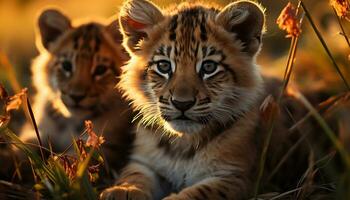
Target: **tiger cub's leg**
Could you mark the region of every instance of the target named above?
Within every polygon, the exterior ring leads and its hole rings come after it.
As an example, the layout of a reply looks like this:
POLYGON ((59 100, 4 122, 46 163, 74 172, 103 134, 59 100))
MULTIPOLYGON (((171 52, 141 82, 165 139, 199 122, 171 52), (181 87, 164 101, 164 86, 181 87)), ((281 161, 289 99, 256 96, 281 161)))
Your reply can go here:
POLYGON ((173 194, 163 199, 164 200, 207 200, 211 199, 220 200, 240 200, 244 198, 243 194, 247 194, 247 182, 250 182, 246 179, 235 176, 229 176, 224 178, 215 177, 209 178, 203 180, 198 183, 184 189, 177 194, 173 194))
POLYGON ((100 199, 105 200, 114 199, 123 200, 127 200, 131 199, 134 200, 149 200, 158 199, 162 192, 161 189, 160 181, 156 174, 152 170, 145 166, 141 164, 137 163, 131 163, 125 167, 122 173, 115 186, 108 188, 101 193, 100 199))

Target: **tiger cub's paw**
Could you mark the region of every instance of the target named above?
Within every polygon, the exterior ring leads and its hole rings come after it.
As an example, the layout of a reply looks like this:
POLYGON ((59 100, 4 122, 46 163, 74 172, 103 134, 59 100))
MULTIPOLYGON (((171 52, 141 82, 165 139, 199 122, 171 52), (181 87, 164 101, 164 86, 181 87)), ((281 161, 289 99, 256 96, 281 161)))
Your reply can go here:
POLYGON ((150 194, 147 193, 136 187, 132 185, 123 185, 119 186, 115 186, 105 189, 100 195, 100 199, 103 200, 146 200, 150 200, 152 199, 150 195, 150 194))

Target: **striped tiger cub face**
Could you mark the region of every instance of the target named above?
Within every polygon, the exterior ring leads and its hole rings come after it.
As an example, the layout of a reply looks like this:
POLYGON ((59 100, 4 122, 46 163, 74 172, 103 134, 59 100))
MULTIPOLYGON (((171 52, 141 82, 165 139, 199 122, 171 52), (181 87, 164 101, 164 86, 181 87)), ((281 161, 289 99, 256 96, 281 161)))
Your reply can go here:
POLYGON ((73 27, 69 19, 57 10, 50 9, 44 11, 40 16, 38 21, 41 43, 50 56, 46 71, 46 75, 51 88, 54 92, 61 100, 66 107, 72 114, 85 115, 107 109, 115 99, 116 91, 114 88, 117 81, 116 76, 120 75, 120 67, 127 58, 125 53, 121 52, 121 35, 117 29, 117 21, 112 22, 109 26, 97 23, 88 23, 73 27))
POLYGON ((132 58, 128 65, 124 69, 120 86, 125 93, 133 102, 136 109, 140 110, 143 117, 141 121, 147 125, 157 124, 163 127, 171 133, 183 133, 192 134, 197 133, 206 128, 217 128, 227 126, 247 111, 256 99, 260 89, 261 79, 255 63, 255 56, 260 48, 261 37, 264 24, 264 14, 259 5, 248 1, 239 1, 231 4, 222 9, 205 5, 182 3, 176 10, 163 11, 149 1, 143 0, 131 0, 124 5, 120 14, 120 23, 124 36, 124 44, 132 58))

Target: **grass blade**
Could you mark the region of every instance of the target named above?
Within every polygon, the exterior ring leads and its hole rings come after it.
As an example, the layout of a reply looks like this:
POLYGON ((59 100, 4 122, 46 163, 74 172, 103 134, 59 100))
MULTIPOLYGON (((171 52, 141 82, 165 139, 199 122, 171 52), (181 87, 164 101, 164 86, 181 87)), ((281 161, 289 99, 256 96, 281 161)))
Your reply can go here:
POLYGON ((318 29, 315 24, 308 10, 302 0, 301 2, 300 0, 301 4, 301 5, 313 29, 321 43, 327 54, 331 60, 331 61, 337 72, 341 78, 348 90, 350 91, 350 86, 345 78, 336 62, 327 45, 318 29))
POLYGON ((26 99, 26 103, 30 117, 31 121, 35 131, 37 138, 38 141, 40 146, 39 147, 42 158, 44 160, 45 156, 44 158, 43 148, 42 150, 43 145, 41 140, 39 132, 35 118, 32 110, 30 102, 27 96, 26 99))
POLYGON ((336 136, 336 135, 328 125, 326 122, 318 112, 304 96, 298 91, 296 89, 290 88, 289 93, 299 100, 309 111, 310 113, 316 120, 323 130, 323 131, 330 140, 339 153, 347 168, 348 169, 350 169, 350 158, 344 147, 341 142, 340 142, 336 136))

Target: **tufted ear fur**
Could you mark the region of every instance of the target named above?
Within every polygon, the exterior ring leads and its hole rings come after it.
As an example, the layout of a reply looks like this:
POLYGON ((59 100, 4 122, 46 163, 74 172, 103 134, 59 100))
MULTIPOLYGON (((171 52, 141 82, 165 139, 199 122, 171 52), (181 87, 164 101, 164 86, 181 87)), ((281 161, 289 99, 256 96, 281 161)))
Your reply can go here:
POLYGON ((120 31, 118 19, 117 21, 116 19, 112 21, 106 26, 107 33, 108 32, 112 38, 114 42, 120 45, 122 43, 123 37, 120 31))
POLYGON ((119 20, 121 31, 124 37, 123 43, 125 48, 131 53, 137 51, 139 42, 144 39, 148 38, 147 32, 155 25, 162 21, 164 17, 160 9, 155 5, 149 1, 145 0, 127 0, 122 7, 119 14, 120 15, 119 20))
POLYGON ((247 0, 241 0, 228 4, 216 17, 216 22, 223 27, 228 31, 236 34, 236 38, 240 40, 244 45, 243 51, 248 53, 249 55, 253 56, 260 50, 262 34, 264 30, 265 18, 264 11, 261 6, 254 2, 247 0))
POLYGON ((48 50, 50 50, 50 44, 53 42, 66 31, 72 27, 71 24, 70 19, 63 14, 59 11, 55 9, 47 9, 42 12, 39 17, 38 22, 39 32, 40 30, 41 41, 44 47, 48 50))

